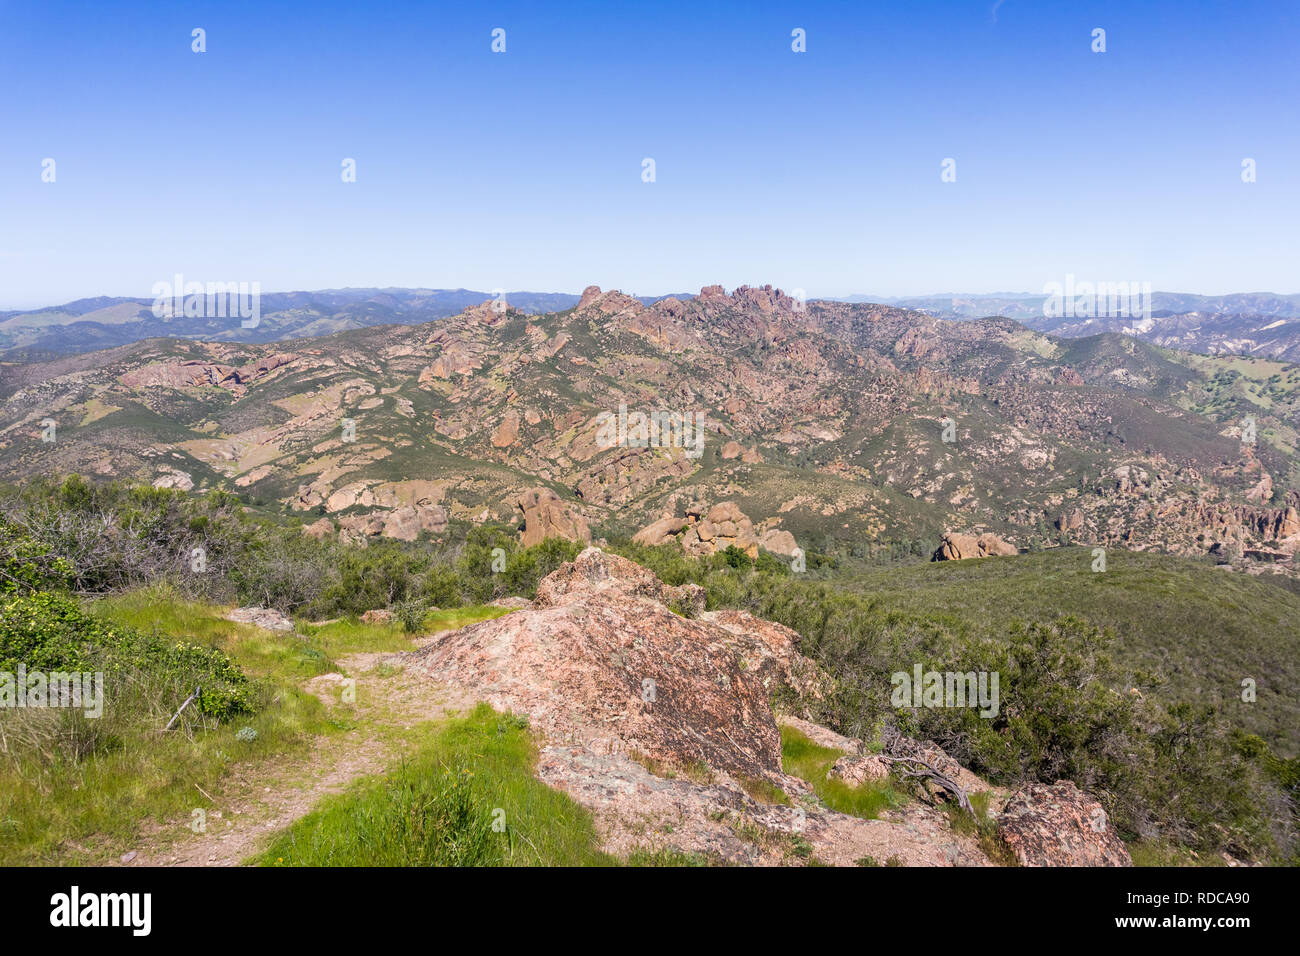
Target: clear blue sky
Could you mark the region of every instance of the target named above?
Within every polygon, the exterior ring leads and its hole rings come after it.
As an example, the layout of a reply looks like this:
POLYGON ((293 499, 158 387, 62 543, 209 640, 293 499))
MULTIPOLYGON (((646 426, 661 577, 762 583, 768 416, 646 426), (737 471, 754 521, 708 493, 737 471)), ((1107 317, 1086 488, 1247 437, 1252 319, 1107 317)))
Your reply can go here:
POLYGON ((263 291, 385 285, 578 291, 588 283, 648 294, 767 282, 817 295, 1032 291, 1071 272, 1082 279, 1151 281, 1157 290, 1300 292, 1300 2, 1164 2, 702 3, 144 3, 0 2, 0 308, 32 307, 95 294, 142 295, 177 272, 201 281, 261 281, 263 291), (207 30, 207 53, 191 53, 192 28, 207 30), (506 29, 507 53, 490 52, 492 28, 506 29), (939 181, 943 158, 957 160, 957 183, 939 181), (1242 158, 1256 159, 1258 182, 1241 183, 1242 158), (343 158, 357 160, 357 183, 340 182, 343 158), (1092 28, 1106 29, 1107 53, 1090 51, 1092 28), (793 28, 807 30, 807 53, 791 52, 793 28), (41 161, 55 158, 57 182, 41 183, 41 161), (642 158, 656 160, 657 182, 641 182, 642 158))

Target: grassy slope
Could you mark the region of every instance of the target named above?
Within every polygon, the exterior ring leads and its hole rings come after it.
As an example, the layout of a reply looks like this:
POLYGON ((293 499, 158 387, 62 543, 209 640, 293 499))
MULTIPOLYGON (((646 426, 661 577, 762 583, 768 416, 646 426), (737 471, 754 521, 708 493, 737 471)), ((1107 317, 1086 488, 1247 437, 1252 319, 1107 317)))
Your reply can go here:
MULTIPOLYGON (((349 731, 348 723, 330 715, 316 697, 299 688, 299 682, 339 668, 334 657, 356 652, 410 650, 413 642, 397 625, 365 625, 348 618, 320 627, 300 625, 304 637, 289 637, 224 620, 222 608, 188 602, 161 586, 95 602, 94 611, 108 620, 145 630, 157 630, 223 649, 247 675, 259 679, 260 710, 248 718, 190 735, 138 729, 114 747, 78 762, 0 759, 0 855, 11 865, 89 863, 111 858, 128 847, 145 821, 166 822, 187 817, 195 803, 196 787, 213 792, 224 778, 257 761, 300 752, 317 735, 349 731), (238 740, 235 735, 244 726, 258 731, 255 741, 238 740)), ((503 609, 467 607, 430 614, 425 627, 431 630, 460 626, 506 613, 503 609)))
POLYGON ((1013 557, 917 565, 865 572, 835 584, 873 598, 882 613, 894 610, 936 618, 955 633, 993 636, 1004 633, 1013 619, 1049 621, 1063 614, 1076 614, 1117 632, 1116 655, 1128 666, 1162 673, 1169 683, 1161 692, 1166 697, 1199 701, 1221 700, 1239 725, 1266 738, 1283 755, 1294 756, 1300 743, 1300 702, 1293 691, 1300 679, 1300 595, 1269 581, 1219 569, 1201 562, 1162 555, 1109 551, 1106 572, 1094 573, 1090 548, 1064 548, 1013 557), (1240 681, 1249 677, 1258 683, 1258 701, 1252 704, 1240 701, 1240 681))
POLYGON ((480 865, 537 866, 610 865, 615 862, 601 852, 590 815, 565 795, 535 779, 536 746, 525 722, 499 714, 483 703, 469 715, 430 729, 427 741, 386 776, 360 781, 346 793, 325 800, 317 809, 291 826, 252 862, 283 866, 391 866, 480 865))

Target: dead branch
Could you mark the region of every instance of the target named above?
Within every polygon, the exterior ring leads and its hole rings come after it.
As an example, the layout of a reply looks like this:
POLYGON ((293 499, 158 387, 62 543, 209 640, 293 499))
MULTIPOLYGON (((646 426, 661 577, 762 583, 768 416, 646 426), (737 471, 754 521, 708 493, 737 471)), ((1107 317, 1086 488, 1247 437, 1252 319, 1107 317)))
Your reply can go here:
POLYGON ((901 770, 904 776, 909 778, 930 779, 954 795, 960 808, 975 816, 975 811, 969 800, 968 791, 950 777, 940 771, 928 760, 918 757, 897 757, 880 755, 879 759, 895 764, 904 764, 901 770))
POLYGON ((164 729, 164 732, 171 730, 176 721, 184 710, 198 697, 201 691, 201 686, 198 686, 194 692, 185 700, 164 729))

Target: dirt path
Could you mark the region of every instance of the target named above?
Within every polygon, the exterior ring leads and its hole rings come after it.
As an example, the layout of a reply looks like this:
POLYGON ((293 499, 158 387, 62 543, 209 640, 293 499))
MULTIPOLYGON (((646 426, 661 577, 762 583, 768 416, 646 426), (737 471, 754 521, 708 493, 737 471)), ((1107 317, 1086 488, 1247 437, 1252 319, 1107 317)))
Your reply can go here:
POLYGON ((315 737, 307 751, 290 757, 276 757, 240 766, 215 793, 195 792, 195 807, 206 811, 205 832, 192 832, 190 818, 146 830, 133 854, 128 853, 116 864, 135 866, 236 866, 259 851, 274 835, 308 813, 323 797, 340 792, 358 778, 382 773, 402 755, 402 732, 421 722, 451 715, 474 706, 475 700, 405 670, 392 653, 355 654, 339 659, 344 671, 356 681, 356 703, 342 704, 343 675, 334 672, 305 681, 303 688, 320 698, 331 710, 343 712, 355 725, 352 729, 315 737))

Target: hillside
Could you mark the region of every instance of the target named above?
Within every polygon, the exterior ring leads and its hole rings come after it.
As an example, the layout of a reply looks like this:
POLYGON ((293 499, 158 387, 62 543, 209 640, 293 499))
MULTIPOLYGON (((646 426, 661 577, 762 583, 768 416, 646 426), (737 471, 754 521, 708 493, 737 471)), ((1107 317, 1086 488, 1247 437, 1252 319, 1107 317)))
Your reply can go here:
POLYGON ((752 528, 752 542, 783 554, 903 540, 935 548, 943 531, 990 531, 1023 550, 1071 541, 1215 556, 1258 571, 1285 570, 1300 535, 1294 436, 1300 378, 1289 365, 1269 378, 1266 393, 1232 395, 1215 365, 1115 335, 1060 341, 1004 319, 952 322, 885 306, 796 301, 771 288, 705 289, 691 300, 644 301, 591 287, 573 309, 533 316, 484 304, 431 324, 361 328, 319 338, 261 346, 157 339, 49 362, 0 366, 5 425, 0 428, 0 478, 75 471, 186 488, 224 488, 324 523, 318 531, 353 536, 435 534, 449 521, 516 520, 521 493, 542 485, 591 527, 630 534, 657 522, 687 522, 689 508, 733 499, 752 528), (626 412, 703 419, 703 430, 642 448, 601 435, 601 420, 626 412), (1244 415, 1256 417, 1257 441, 1243 441, 1244 415), (47 419, 56 422, 56 441, 41 441, 47 419))
MULTIPOLYGON (((1150 692, 1166 700, 1223 706, 1236 726, 1262 736, 1287 757, 1300 755, 1300 702, 1290 690, 1300 679, 1300 590, 1280 586, 1271 580, 1231 574, 1208 563, 1170 556, 1116 551, 1109 554, 1105 572, 1096 572, 1090 549, 1069 547, 994 560, 942 562, 859 572, 834 578, 834 587, 868 597, 874 618, 884 620, 901 615, 938 624, 951 638, 1000 640, 1017 621, 1049 623, 1064 615, 1076 615, 1117 635, 1114 651, 1131 681, 1140 670, 1159 676, 1163 684, 1150 692), (1259 699, 1248 704, 1241 700, 1242 680, 1253 679, 1259 699)), ((764 604, 763 611, 776 614, 776 607, 764 604)))

